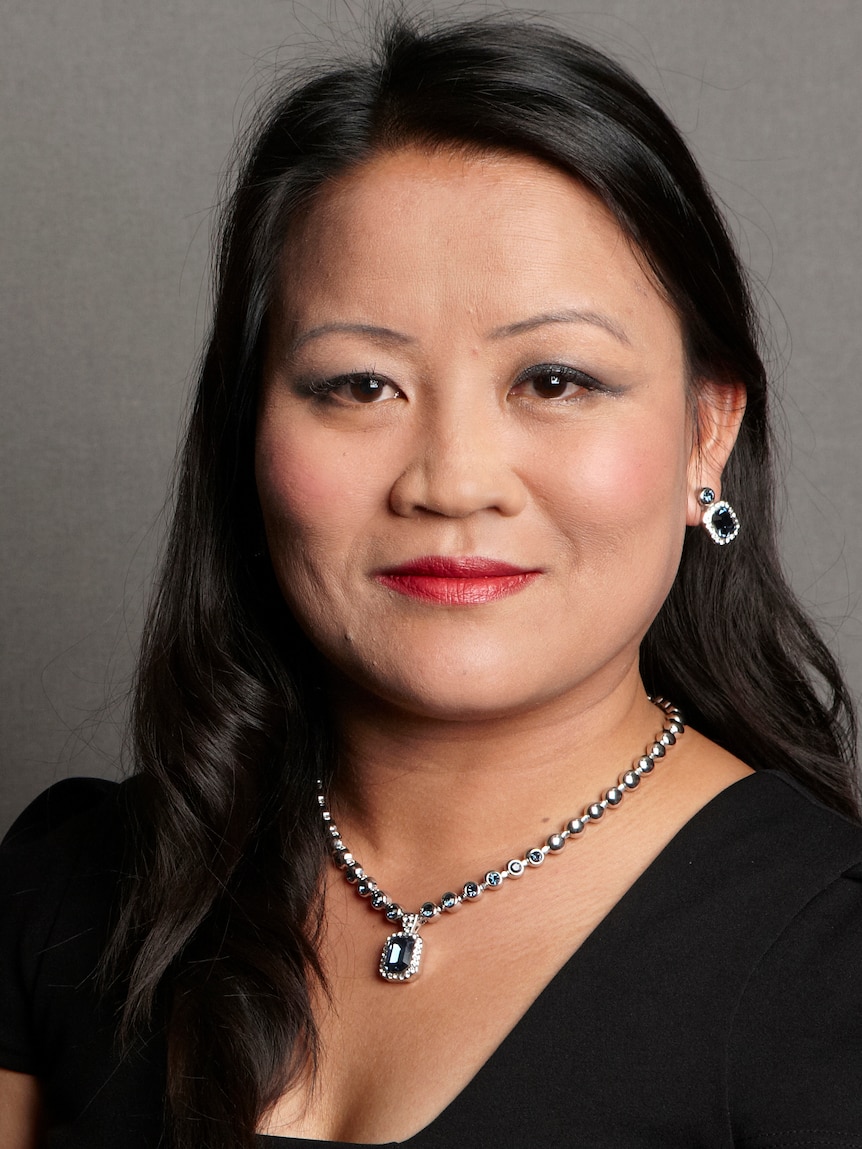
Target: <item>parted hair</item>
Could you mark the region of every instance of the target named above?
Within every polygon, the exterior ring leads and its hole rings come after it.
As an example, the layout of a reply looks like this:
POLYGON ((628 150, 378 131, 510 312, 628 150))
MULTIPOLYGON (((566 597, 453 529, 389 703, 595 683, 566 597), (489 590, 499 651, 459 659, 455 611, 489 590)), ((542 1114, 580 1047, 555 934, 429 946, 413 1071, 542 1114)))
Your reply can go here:
POLYGON ((784 769, 836 810, 856 817, 854 711, 840 671, 783 576, 777 548, 767 380, 749 288, 721 215, 680 133, 635 79, 606 55, 547 26, 506 16, 453 23, 397 17, 382 21, 367 47, 348 60, 282 77, 245 140, 216 255, 213 318, 179 462, 172 523, 142 645, 132 710, 136 778, 130 783, 128 875, 104 967, 123 991, 123 1039, 164 1024, 168 1043, 167 1116, 176 1149, 251 1149, 259 1117, 316 1058, 312 995, 326 990, 315 946, 321 925, 320 878, 326 856, 316 799, 315 779, 331 777, 337 755, 319 657, 288 612, 265 554, 253 462, 257 397, 279 259, 291 219, 310 205, 321 186, 384 150, 412 146, 526 153, 568 173, 601 200, 642 254, 680 318, 693 396, 702 380, 744 384, 748 405, 721 487, 744 525, 732 546, 715 547, 702 529, 688 529, 677 579, 642 645, 641 670, 648 691, 674 698, 694 727, 757 769, 784 769))

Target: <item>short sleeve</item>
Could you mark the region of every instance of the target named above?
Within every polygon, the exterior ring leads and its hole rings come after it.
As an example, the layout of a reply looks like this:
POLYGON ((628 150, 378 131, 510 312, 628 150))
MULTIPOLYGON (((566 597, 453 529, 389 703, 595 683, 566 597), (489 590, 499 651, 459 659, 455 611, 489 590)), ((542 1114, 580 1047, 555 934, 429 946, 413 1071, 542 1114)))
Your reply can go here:
POLYGON ((747 985, 736 1014, 729 1052, 729 1101, 738 1149, 828 1149, 862 1149, 862 947, 862 867, 856 866, 827 886, 797 915, 759 963, 747 985))
MULTIPOLYGON (((0 846, 0 1067, 19 1072, 40 1074, 45 1056, 38 1029, 38 1018, 44 994, 41 975, 44 958, 54 943, 53 931, 66 898, 95 844, 100 850, 106 841, 98 826, 102 810, 119 788, 116 783, 98 779, 66 779, 42 793, 16 820, 0 846)), ((75 976, 75 947, 68 950, 70 976, 75 976)))

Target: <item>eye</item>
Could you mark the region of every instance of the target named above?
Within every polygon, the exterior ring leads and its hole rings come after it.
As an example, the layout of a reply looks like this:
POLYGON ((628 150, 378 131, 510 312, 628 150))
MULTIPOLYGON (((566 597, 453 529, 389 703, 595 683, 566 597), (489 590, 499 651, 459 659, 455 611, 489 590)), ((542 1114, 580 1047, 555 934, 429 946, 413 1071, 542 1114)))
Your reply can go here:
POLYGON ((375 375, 360 375, 348 377, 342 384, 344 395, 357 402, 365 404, 377 402, 382 399, 395 397, 399 392, 391 383, 375 375))
POLYGON ((540 364, 532 366, 520 374, 513 385, 512 393, 520 396, 535 397, 545 400, 568 400, 577 399, 586 391, 603 390, 602 386, 597 380, 578 369, 558 364, 540 364))
POLYGON ((383 377, 370 372, 365 372, 312 381, 305 384, 303 390, 310 394, 346 404, 358 404, 367 405, 399 397, 402 392, 392 383, 383 377))

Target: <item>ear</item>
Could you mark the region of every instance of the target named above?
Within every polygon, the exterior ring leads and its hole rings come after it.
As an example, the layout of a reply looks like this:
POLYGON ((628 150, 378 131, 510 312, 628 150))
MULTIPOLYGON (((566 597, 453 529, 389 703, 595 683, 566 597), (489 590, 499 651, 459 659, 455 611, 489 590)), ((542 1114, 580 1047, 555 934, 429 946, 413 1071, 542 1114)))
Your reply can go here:
POLYGON ((688 480, 687 525, 699 525, 704 511, 697 498, 702 487, 711 487, 721 499, 721 480, 723 471, 735 443, 746 408, 746 390, 742 383, 730 380, 722 383, 707 379, 698 382, 694 406, 692 449, 688 467, 688 480))

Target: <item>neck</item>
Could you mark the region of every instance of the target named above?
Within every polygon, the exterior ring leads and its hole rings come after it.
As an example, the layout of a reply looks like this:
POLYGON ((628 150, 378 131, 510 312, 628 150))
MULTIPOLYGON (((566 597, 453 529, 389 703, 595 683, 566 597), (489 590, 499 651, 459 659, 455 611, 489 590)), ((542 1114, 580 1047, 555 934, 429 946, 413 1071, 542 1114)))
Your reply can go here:
POLYGON ((590 698, 560 698, 521 714, 475 721, 443 721, 411 714, 346 691, 339 692, 336 707, 343 757, 329 802, 349 849, 385 888, 398 888, 404 896, 423 900, 440 885, 440 890, 503 862, 519 850, 541 842, 598 797, 640 756, 662 724, 662 715, 648 701, 637 673, 632 673, 614 689, 590 698))

